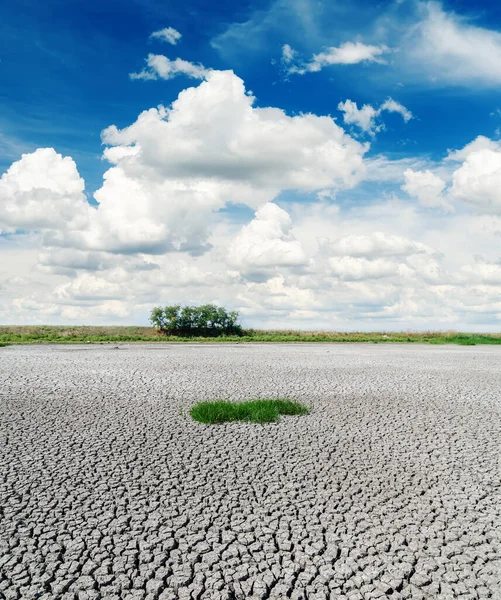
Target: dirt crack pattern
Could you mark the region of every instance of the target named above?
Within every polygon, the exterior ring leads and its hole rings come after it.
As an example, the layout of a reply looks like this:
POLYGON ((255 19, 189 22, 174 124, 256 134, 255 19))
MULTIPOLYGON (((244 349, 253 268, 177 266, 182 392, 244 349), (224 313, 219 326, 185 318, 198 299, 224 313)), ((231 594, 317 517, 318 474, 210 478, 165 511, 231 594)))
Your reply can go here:
POLYGON ((44 600, 309 599, 501 599, 501 349, 488 347, 458 347, 307 344, 287 345, 138 345, 107 345, 6 347, 0 353, 0 599, 44 600), (191 421, 186 412, 196 400, 235 399, 288 396, 314 407, 308 416, 284 417, 278 425, 228 424, 210 427, 191 421))

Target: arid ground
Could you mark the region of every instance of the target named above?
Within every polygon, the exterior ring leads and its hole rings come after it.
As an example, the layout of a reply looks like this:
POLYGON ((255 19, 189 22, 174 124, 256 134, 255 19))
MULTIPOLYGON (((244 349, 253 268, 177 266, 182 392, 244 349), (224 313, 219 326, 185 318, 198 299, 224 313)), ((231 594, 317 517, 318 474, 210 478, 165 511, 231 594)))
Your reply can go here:
POLYGON ((291 344, 157 345, 12 346, 0 349, 0 599, 128 600, 285 598, 306 599, 454 599, 501 598, 501 347, 480 346, 291 344), (187 411, 198 399, 238 399, 287 396, 314 407, 309 416, 283 417, 278 425, 236 423, 210 426, 192 422, 187 411))

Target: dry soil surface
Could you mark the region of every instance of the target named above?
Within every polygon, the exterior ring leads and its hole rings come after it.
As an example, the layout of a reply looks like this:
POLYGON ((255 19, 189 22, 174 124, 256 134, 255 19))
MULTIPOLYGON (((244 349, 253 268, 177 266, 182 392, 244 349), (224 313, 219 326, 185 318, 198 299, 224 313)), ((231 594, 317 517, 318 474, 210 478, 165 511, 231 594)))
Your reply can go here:
POLYGON ((129 600, 281 598, 308 599, 501 598, 501 347, 302 344, 293 345, 105 345, 8 347, 0 349, 0 599, 129 600), (307 417, 285 417, 276 425, 230 424, 209 427, 193 422, 186 412, 197 399, 244 399, 256 397, 292 397, 314 407, 307 417))

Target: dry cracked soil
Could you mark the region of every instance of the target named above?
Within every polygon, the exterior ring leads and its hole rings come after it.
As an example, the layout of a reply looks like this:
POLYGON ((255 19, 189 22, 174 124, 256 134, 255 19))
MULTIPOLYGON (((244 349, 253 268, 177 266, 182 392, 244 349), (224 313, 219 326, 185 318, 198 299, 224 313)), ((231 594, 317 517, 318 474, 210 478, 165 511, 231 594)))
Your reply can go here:
POLYGON ((0 598, 8 600, 141 600, 273 598, 310 599, 501 599, 501 502, 500 471, 501 423, 501 348, 406 345, 314 344, 278 345, 109 345, 15 346, 0 349, 0 598), (279 424, 257 425, 238 423, 213 426, 193 422, 187 414, 191 404, 200 399, 271 397, 291 397, 314 407, 308 416, 283 418, 279 424))

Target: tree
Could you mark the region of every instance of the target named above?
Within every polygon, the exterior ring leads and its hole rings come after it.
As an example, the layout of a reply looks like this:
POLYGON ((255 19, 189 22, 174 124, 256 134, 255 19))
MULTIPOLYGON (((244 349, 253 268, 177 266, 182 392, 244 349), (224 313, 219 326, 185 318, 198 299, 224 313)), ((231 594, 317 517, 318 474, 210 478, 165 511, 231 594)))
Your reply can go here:
POLYGON ((151 324, 159 329, 164 329, 167 325, 165 321, 164 310, 160 307, 154 307, 151 312, 150 319, 151 324))
POLYGON ((179 327, 179 312, 181 308, 181 305, 172 305, 174 306, 156 307, 153 308, 150 315, 150 321, 153 326, 161 330, 175 329, 179 327))
POLYGON ((243 331, 238 322, 239 313, 235 311, 228 312, 225 308, 212 304, 206 304, 199 306, 187 306, 176 305, 161 307, 154 307, 151 312, 150 322, 163 333, 169 335, 215 337, 222 335, 242 335, 243 331))
POLYGON ((170 326, 175 328, 178 327, 179 317, 179 313, 182 305, 173 305, 171 306, 165 306, 164 311, 165 319, 170 326))

